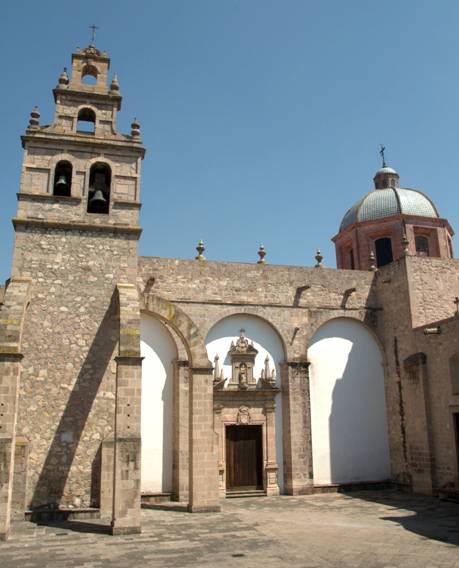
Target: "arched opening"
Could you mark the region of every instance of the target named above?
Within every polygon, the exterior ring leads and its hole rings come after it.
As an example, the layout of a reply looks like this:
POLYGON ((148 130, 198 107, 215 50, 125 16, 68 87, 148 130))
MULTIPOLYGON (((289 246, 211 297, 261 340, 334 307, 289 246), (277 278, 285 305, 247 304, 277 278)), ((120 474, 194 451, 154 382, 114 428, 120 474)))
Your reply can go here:
POLYGON ((308 352, 310 372, 311 418, 314 484, 342 483, 385 480, 390 478, 390 465, 384 380, 381 351, 374 337, 361 323, 349 318, 339 318, 327 322, 318 329, 312 338, 308 352))
MULTIPOLYGON (((141 314, 141 354, 144 358, 142 363, 141 414, 142 459, 141 468, 141 492, 146 493, 168 493, 172 491, 173 455, 173 424, 174 420, 173 397, 173 363, 177 358, 177 347, 166 326, 157 319, 145 314, 141 314)), ((175 418, 180 421, 180 416, 175 418)))
POLYGON ((72 172, 72 165, 69 161, 63 160, 58 162, 55 168, 53 188, 53 195, 58 196, 71 196, 72 172))
MULTIPOLYGON (((282 393, 273 394, 274 404, 274 435, 269 442, 263 396, 260 390, 262 386, 261 376, 265 377, 268 368, 271 377, 275 376, 275 386, 281 387, 281 364, 285 359, 284 347, 281 338, 275 330, 267 321, 249 314, 235 314, 222 319, 213 326, 208 333, 205 342, 209 360, 220 367, 219 378, 225 379, 225 389, 222 394, 223 422, 219 428, 219 462, 225 464, 220 479, 222 486, 229 490, 228 480, 231 474, 228 451, 231 445, 239 440, 249 453, 244 465, 256 467, 258 453, 257 436, 264 429, 263 453, 265 461, 274 458, 278 465, 276 489, 282 493, 284 485, 282 431, 282 393), (257 352, 254 361, 249 358, 239 366, 239 378, 243 383, 245 378, 256 380, 256 388, 242 391, 230 384, 234 373, 230 352, 232 345, 237 349, 241 334, 257 352), (236 428, 243 435, 241 439, 234 440, 236 428), (252 427, 253 432, 249 432, 248 426, 252 427), (256 427, 260 428, 260 432, 255 431, 256 427), (245 438, 246 433, 250 440, 245 438)), ((219 390, 214 390, 214 401, 218 400, 220 405, 219 390)))
POLYGON ((375 240, 375 246, 376 262, 378 267, 385 266, 393 261, 393 255, 392 248, 391 239, 387 237, 384 237, 379 239, 375 240))
POLYGON ((416 253, 419 256, 429 256, 429 242, 428 237, 427 237, 423 235, 418 235, 415 237, 415 241, 416 253))
POLYGON ((96 114, 92 109, 88 108, 83 108, 78 112, 77 123, 77 132, 87 134, 95 134, 96 114))
POLYGON ((110 167, 106 164, 98 162, 98 163, 93 164, 90 170, 88 199, 87 212, 89 213, 108 214, 109 211, 111 180, 111 172, 110 167))
POLYGON ((83 84, 92 85, 96 84, 97 82, 98 71, 96 67, 93 65, 88 64, 83 67, 81 75, 81 80, 83 84))

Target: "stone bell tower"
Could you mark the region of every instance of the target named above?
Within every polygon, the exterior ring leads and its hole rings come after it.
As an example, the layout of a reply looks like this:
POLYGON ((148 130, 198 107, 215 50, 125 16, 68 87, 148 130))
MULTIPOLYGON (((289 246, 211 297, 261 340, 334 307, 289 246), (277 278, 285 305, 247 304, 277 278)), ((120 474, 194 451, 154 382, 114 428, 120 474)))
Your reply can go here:
MULTIPOLYGON (((117 115, 121 108, 122 97, 116 75, 109 80, 110 59, 107 54, 92 45, 73 52, 71 74, 65 68, 54 89, 55 111, 51 124, 42 126, 38 109, 34 109, 22 141, 24 152, 17 213, 13 220, 16 236, 11 281, 6 291, 3 311, 16 314, 17 342, 5 378, 8 395, 2 403, 3 415, 9 417, 2 430, 10 445, 4 447, 7 485, 0 497, 0 534, 7 535, 10 512, 15 508, 100 506, 101 477, 114 488, 109 511, 114 532, 140 531, 140 387, 140 315, 136 287, 140 200, 140 166, 145 152, 140 137, 139 123, 134 119, 130 134, 121 134, 117 128, 117 115), (13 485, 14 449, 20 439, 26 450, 18 461, 13 485), (104 444, 111 444, 110 463, 104 454, 104 444), (13 487, 22 487, 19 495, 13 487)), ((0 326, 0 353, 9 356, 11 334, 0 326)))

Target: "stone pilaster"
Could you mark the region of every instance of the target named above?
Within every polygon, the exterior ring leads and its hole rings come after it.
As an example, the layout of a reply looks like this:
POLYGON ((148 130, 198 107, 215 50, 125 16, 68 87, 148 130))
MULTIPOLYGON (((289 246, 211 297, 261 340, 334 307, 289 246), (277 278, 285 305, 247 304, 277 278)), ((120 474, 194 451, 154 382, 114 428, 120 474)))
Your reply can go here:
POLYGON ((214 430, 217 442, 218 452, 218 474, 219 492, 221 497, 226 496, 225 475, 225 457, 224 453, 225 449, 225 441, 224 437, 225 433, 225 428, 222 419, 223 404, 214 404, 214 430))
POLYGON ((267 495, 279 495, 278 474, 278 467, 276 455, 275 417, 275 401, 266 401, 264 408, 264 412, 266 416, 266 443, 265 486, 267 495))
POLYGON ((189 420, 190 426, 189 437, 190 441, 189 486, 189 512, 195 512, 220 511, 218 485, 217 450, 214 437, 213 414, 213 368, 209 367, 191 368, 190 399, 190 413, 189 420))
POLYGON ((408 457, 409 467, 412 479, 412 487, 414 492, 425 494, 432 494, 435 486, 434 473, 435 469, 430 404, 429 386, 427 372, 427 359, 424 353, 420 352, 412 355, 405 359, 403 363, 403 387, 405 403, 405 416, 407 427, 408 457))
POLYGON ((173 432, 173 470, 172 474, 173 492, 173 499, 180 502, 184 502, 188 501, 188 489, 189 477, 188 473, 189 451, 189 363, 185 360, 178 360, 174 362, 174 372, 173 401, 174 409, 173 432))
POLYGON ((136 288, 129 284, 118 284, 118 289, 120 301, 120 327, 119 354, 116 358, 117 367, 116 386, 115 433, 114 442, 114 473, 113 506, 111 526, 112 534, 140 533, 140 512, 141 503, 140 499, 141 447, 140 429, 141 403, 141 366, 142 358, 140 354, 140 314, 138 297, 136 288))
POLYGON ((284 492, 291 495, 311 493, 313 482, 312 453, 311 420, 309 376, 309 363, 305 361, 298 362, 290 361, 282 365, 283 440, 284 460, 284 492))
POLYGON ((14 461, 15 455, 18 397, 21 368, 22 352, 20 354, 22 330, 30 282, 29 279, 13 278, 7 287, 1 312, 0 327, 0 539, 5 540, 9 537, 13 489, 14 461))
POLYGON ((102 442, 101 447, 101 468, 100 515, 101 519, 111 520, 113 507, 113 492, 114 470, 114 438, 111 436, 102 442))
POLYGON ((27 500, 28 476, 29 441, 24 437, 16 436, 14 467, 11 513, 11 519, 24 519, 24 512, 27 507, 26 498, 27 500))

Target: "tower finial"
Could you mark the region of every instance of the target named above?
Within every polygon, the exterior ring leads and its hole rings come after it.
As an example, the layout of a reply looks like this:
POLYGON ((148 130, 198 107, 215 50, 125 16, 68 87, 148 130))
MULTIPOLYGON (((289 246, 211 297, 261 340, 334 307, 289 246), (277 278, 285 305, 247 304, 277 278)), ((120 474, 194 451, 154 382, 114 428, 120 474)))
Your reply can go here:
POLYGON ((97 31, 99 28, 93 24, 92 25, 88 27, 91 29, 91 44, 89 45, 94 46, 95 44, 96 29, 97 31))
POLYGON ((381 156, 382 162, 382 166, 383 168, 386 167, 385 155, 385 151, 386 147, 382 144, 380 144, 380 152, 379 152, 381 156))

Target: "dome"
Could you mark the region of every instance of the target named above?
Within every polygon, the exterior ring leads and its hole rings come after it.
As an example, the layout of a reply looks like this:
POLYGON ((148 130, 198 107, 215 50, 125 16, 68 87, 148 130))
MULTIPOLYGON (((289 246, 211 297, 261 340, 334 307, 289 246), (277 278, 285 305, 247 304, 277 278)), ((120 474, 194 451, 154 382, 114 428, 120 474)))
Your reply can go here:
MULTIPOLYGON (((434 205, 426 195, 419 191, 412 189, 405 189, 393 187, 382 189, 377 189, 368 193, 348 210, 344 216, 340 226, 340 231, 345 229, 355 223, 379 219, 401 214, 435 218, 439 217, 438 213, 434 205)), ((386 167, 378 171, 378 173, 393 173, 390 168, 386 167), (381 170, 391 170, 387 172, 381 170)))
POLYGON ((396 171, 392 168, 388 166, 384 166, 378 170, 375 175, 375 177, 382 174, 394 174, 398 175, 396 171))

